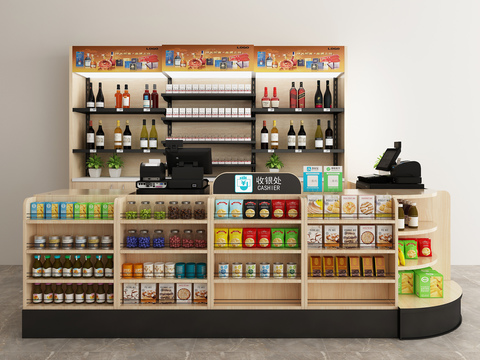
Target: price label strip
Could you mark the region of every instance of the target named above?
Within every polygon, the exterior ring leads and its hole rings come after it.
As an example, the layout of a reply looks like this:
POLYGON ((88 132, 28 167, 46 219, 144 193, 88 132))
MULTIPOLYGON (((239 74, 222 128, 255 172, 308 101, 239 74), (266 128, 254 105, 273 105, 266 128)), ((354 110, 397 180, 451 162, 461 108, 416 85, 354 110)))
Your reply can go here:
POLYGON ((325 153, 329 153, 332 151, 329 149, 324 149, 323 153, 324 152, 325 153))
POLYGON ((150 149, 144 149, 143 152, 146 153, 150 153, 150 149))
POLYGON ((330 112, 331 109, 329 108, 324 108, 324 112, 330 112))
POLYGON ((98 151, 95 149, 90 149, 90 153, 95 153, 98 151))
POLYGON ((143 108, 143 111, 146 112, 150 112, 150 108, 143 108))
POLYGON ((97 109, 95 108, 90 108, 90 112, 96 112, 97 109))
POLYGON ((302 153, 302 150, 300 149, 295 149, 295 153, 302 153))
POLYGON ((295 112, 302 112, 302 108, 295 108, 295 112))
POLYGON ((116 152, 119 153, 123 153, 123 149, 117 149, 116 152))
POLYGON ((123 112, 123 108, 116 108, 116 112, 123 112))
POLYGON ((267 112, 268 111, 269 112, 273 112, 276 110, 273 108, 268 108, 267 112))

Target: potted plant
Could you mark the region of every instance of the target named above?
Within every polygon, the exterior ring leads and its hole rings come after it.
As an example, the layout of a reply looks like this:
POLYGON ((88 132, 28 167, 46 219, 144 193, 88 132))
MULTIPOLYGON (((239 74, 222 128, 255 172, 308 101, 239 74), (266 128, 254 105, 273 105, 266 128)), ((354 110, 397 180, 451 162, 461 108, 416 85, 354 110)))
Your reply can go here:
POLYGON ((283 162, 279 159, 278 155, 274 153, 275 154, 272 154, 266 164, 266 166, 270 171, 271 172, 279 172, 280 169, 285 166, 284 165, 283 162))
POLYGON ((101 172, 104 165, 103 161, 98 155, 94 154, 89 157, 86 163, 87 169, 88 167, 90 177, 97 178, 101 176, 101 172))
POLYGON ((124 165, 124 163, 120 157, 116 154, 115 154, 109 158, 107 162, 108 168, 109 166, 109 171, 110 177, 116 177, 114 178, 120 177, 122 169, 124 165))

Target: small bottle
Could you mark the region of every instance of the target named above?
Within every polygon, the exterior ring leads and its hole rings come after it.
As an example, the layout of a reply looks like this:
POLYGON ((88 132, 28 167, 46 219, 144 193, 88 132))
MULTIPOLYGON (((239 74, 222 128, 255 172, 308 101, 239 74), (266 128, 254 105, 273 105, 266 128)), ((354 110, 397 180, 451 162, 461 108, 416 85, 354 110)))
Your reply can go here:
POLYGON ((128 84, 125 84, 123 96, 123 103, 122 101, 123 108, 130 108, 130 95, 128 91, 128 84))
POLYGON ((102 255, 96 255, 96 258, 97 260, 94 266, 94 276, 95 278, 99 278, 104 277, 105 271, 105 269, 102 260, 102 255))
POLYGON ((95 138, 96 139, 95 144, 97 149, 104 149, 104 133, 102 125, 102 120, 99 120, 99 125, 95 138))
POLYGON ((109 283, 107 289, 107 303, 109 304, 113 304, 114 300, 114 291, 113 284, 111 283, 109 283))
POLYGON ((63 265, 62 272, 63 278, 72 277, 73 267, 72 263, 70 259, 71 257, 70 255, 66 255, 65 257, 65 261, 63 265))
POLYGON ((43 294, 40 283, 35 283, 34 286, 33 291, 33 295, 32 302, 35 304, 42 303, 43 299, 43 294))
POLYGON ((99 283, 97 287, 96 296, 96 303, 101 304, 105 303, 106 299, 105 288, 104 290, 104 285, 103 283, 99 283))
POLYGON ((79 283, 78 285, 77 283, 75 294, 75 303, 79 304, 80 303, 84 303, 85 301, 85 294, 83 288, 83 284, 79 283))
POLYGON ((332 106, 332 98, 331 93, 329 89, 329 80, 326 80, 326 89, 324 97, 324 107, 327 108, 331 108, 332 106))
POLYGON ((99 82, 99 87, 96 99, 96 107, 99 108, 104 108, 104 97, 102 89, 102 84, 103 83, 99 82))
POLYGON ((174 59, 174 66, 176 67, 180 67, 181 63, 181 59, 180 54, 178 51, 174 59))
POLYGON ((146 126, 146 119, 143 119, 143 126, 141 131, 140 140, 140 148, 143 149, 148 149, 148 132, 146 126))
POLYGON ((149 148, 152 149, 157 149, 158 145, 158 137, 155 125, 155 119, 152 119, 152 126, 150 131, 149 140, 149 148))
POLYGON ((328 125, 326 130, 325 133, 325 149, 333 149, 334 142, 333 139, 333 131, 330 126, 330 121, 328 121, 328 125))
POLYGON ((278 149, 279 143, 279 139, 278 130, 276 126, 276 120, 273 120, 273 126, 271 132, 271 149, 278 149))
POLYGON ((54 303, 63 303, 64 301, 64 296, 63 287, 61 283, 57 283, 55 288, 54 297, 54 303))
POLYGON ((307 139, 306 133, 304 127, 304 122, 305 121, 301 120, 301 125, 300 129, 298 133, 298 149, 306 149, 306 137, 307 139))
POLYGON ((268 89, 266 86, 264 89, 264 96, 261 101, 262 104, 262 108, 269 108, 271 103, 270 98, 268 96, 268 89))
POLYGON ((92 125, 92 120, 89 120, 89 126, 87 130, 87 135, 86 133, 87 140, 86 149, 95 149, 95 132, 92 125))
POLYGON ((90 67, 94 69, 97 67, 97 64, 94 58, 94 56, 92 53, 91 58, 91 63, 90 67))
POLYGON ((53 301, 53 291, 51 285, 51 283, 46 283, 45 289, 43 297, 43 301, 45 304, 54 302, 53 301))
POLYGON ((59 255, 55 255, 54 258, 55 259, 53 264, 52 267, 52 277, 62 277, 62 264, 60 260, 61 256, 59 255))
POLYGON ((287 141, 288 149, 295 149, 296 145, 296 135, 293 126, 293 120, 290 121, 290 126, 289 130, 287 134, 287 141))
POLYGON ((52 264, 50 260, 50 255, 47 255, 46 254, 44 264, 43 262, 42 275, 43 277, 48 278, 52 276, 52 264))
POLYGON ((153 90, 151 96, 151 108, 158 108, 159 95, 158 94, 157 89, 157 85, 155 84, 153 84, 153 90))
POLYGON ((80 255, 75 255, 75 261, 73 265, 73 277, 81 277, 83 269, 82 264, 80 259, 80 255))
POLYGON ((85 261, 83 265, 82 273, 83 277, 88 278, 93 276, 93 266, 90 260, 91 255, 86 255, 85 257, 85 261))
POLYGON ((69 304, 73 303, 75 299, 74 292, 72 287, 72 283, 67 283, 64 297, 64 301, 69 304))
POLYGON ((186 61, 184 55, 184 53, 181 53, 181 58, 180 67, 186 67, 186 61))
POLYGON ((297 108, 297 91, 295 87, 295 82, 292 82, 292 87, 290 90, 290 108, 297 108))
POLYGON ((269 139, 268 129, 267 129, 266 125, 266 121, 263 121, 263 127, 261 131, 261 149, 268 149, 269 139))
POLYGON ((43 266, 41 260, 40 261, 41 257, 40 255, 34 255, 34 259, 35 259, 32 266, 32 277, 42 277, 43 271, 43 266))
POLYGON ((418 209, 417 211, 416 203, 412 203, 408 211, 408 215, 409 219, 408 226, 411 228, 418 228, 418 209))
POLYGON ((113 255, 107 255, 107 261, 105 265, 105 277, 109 278, 113 278, 113 255))
POLYGON ((87 53, 87 56, 85 58, 85 63, 84 61, 85 68, 90 68, 91 66, 91 61, 89 53, 87 53))
POLYGON ((123 134, 123 149, 131 149, 132 139, 131 130, 130 132, 129 124, 129 120, 126 120, 126 126, 125 130, 123 134))
POLYGON ((93 290, 93 285, 92 283, 88 283, 85 295, 85 303, 90 304, 94 303, 96 298, 94 288, 93 290))
POLYGON ((274 68, 274 69, 278 68, 278 63, 276 59, 276 55, 274 53, 273 57, 272 68, 274 68))
POLYGON ((268 53, 268 56, 266 60, 266 67, 268 68, 272 68, 273 64, 273 60, 271 56, 271 53, 268 53))
POLYGON ((408 216, 408 212, 412 202, 404 200, 403 202, 404 208, 405 223, 405 227, 408 227, 409 221, 408 216))
POLYGON ((122 131, 120 125, 120 120, 117 120, 117 125, 114 131, 114 149, 122 149, 122 131))
POLYGON ((279 98, 277 96, 277 89, 275 86, 273 89, 273 97, 271 99, 271 107, 274 108, 279 108, 279 98))
POLYGON ((298 90, 298 108, 305 108, 305 97, 306 93, 304 88, 303 87, 303 82, 300 82, 300 87, 298 90))
POLYGON ((123 106, 123 98, 121 93, 120 84, 117 84, 117 87, 115 95, 115 108, 122 108, 123 106))
POLYGON ((95 106, 95 97, 93 93, 92 87, 92 83, 89 83, 89 91, 88 91, 86 107, 89 108, 94 108, 95 106))
POLYGON ((149 88, 148 84, 145 84, 145 91, 143 95, 143 108, 150 108, 151 102, 151 97, 149 92, 149 88))
POLYGON ((405 228, 405 219, 403 207, 403 204, 400 203, 398 206, 398 230, 403 231, 405 228))

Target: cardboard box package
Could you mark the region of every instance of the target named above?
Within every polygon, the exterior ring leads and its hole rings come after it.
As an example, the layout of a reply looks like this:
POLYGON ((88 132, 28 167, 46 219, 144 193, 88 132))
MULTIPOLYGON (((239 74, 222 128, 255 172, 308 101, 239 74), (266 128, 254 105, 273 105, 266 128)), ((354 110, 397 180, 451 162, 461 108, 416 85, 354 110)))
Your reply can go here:
POLYGON ((331 256, 325 256, 322 258, 323 262, 323 266, 324 276, 327 277, 334 277, 335 273, 335 265, 334 258, 331 256))
POLYGON ((398 294, 403 295, 411 295, 415 293, 414 290, 414 282, 415 274, 413 270, 407 270, 403 271, 398 271, 398 294))
POLYGON ((323 195, 308 195, 307 198, 308 205, 307 208, 308 217, 311 218, 323 218, 324 214, 323 207, 323 195))
POLYGON ((307 243, 309 248, 322 248, 323 244, 323 226, 321 225, 315 225, 311 226, 307 226, 307 243))
POLYGON ((338 225, 324 225, 324 247, 327 248, 339 248, 340 246, 340 226, 338 225))
POLYGON ((341 198, 341 202, 342 206, 341 215, 342 219, 356 219, 358 211, 357 210, 357 196, 353 195, 354 196, 348 195, 342 195, 341 198))
POLYGON ((373 277, 373 264, 372 257, 368 256, 362 256, 361 259, 361 264, 362 276, 367 277, 373 277))
POLYGON ((161 283, 159 284, 158 297, 159 303, 164 304, 174 303, 175 301, 175 284, 165 283, 161 283))
POLYGON ((360 248, 375 248, 376 244, 376 226, 374 225, 360 225, 359 228, 359 244, 360 248))
POLYGON ((207 303, 207 284, 201 283, 195 283, 194 286, 194 303, 207 303))
POLYGON ((393 203, 392 196, 390 195, 376 195, 376 200, 375 217, 378 219, 392 219, 393 217, 393 203))
POLYGON ((349 275, 352 277, 359 277, 360 275, 360 260, 359 256, 349 256, 348 259, 349 271, 349 275))
POLYGON ((443 298, 443 285, 444 287, 443 279, 443 275, 438 272, 434 270, 426 271, 416 270, 414 283, 415 289, 415 293, 418 297, 423 298, 443 298))
POLYGON ((374 219, 375 217, 375 196, 373 195, 362 195, 358 196, 358 218, 361 219, 374 219))
POLYGON ((348 267, 347 258, 344 256, 336 256, 335 261, 335 276, 340 277, 347 277, 348 273, 348 267))
POLYGON ((156 291, 157 284, 153 283, 142 283, 141 286, 141 303, 156 303, 157 297, 157 289, 156 291))
POLYGON ((310 276, 315 277, 321 277, 322 275, 322 260, 320 256, 311 256, 310 259, 310 276))
POLYGON ((140 290, 139 283, 126 283, 124 284, 123 285, 123 300, 124 304, 137 304, 139 303, 140 295, 140 290))
POLYGON ((190 283, 186 284, 180 283, 177 284, 176 293, 176 302, 180 304, 181 303, 192 303, 192 297, 193 299, 192 290, 192 284, 190 283))
POLYGON ((341 235, 342 243, 342 247, 345 248, 357 248, 358 246, 358 226, 356 225, 343 225, 342 228, 342 237, 341 235))
POLYGON ((392 248, 393 248, 393 226, 391 225, 378 225, 376 226, 377 230, 377 247, 392 248))
POLYGON ((340 196, 338 195, 325 195, 324 198, 324 202, 323 206, 324 210, 324 218, 327 219, 339 219, 340 217, 340 196))

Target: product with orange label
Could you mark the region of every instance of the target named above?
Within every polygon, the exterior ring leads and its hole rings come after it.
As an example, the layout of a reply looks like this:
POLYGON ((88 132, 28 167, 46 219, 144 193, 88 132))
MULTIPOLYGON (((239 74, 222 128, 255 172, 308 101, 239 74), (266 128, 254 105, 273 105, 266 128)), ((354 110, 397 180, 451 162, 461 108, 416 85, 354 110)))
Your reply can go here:
POLYGON ((339 248, 340 240, 340 226, 338 225, 324 225, 324 247, 327 248, 339 248))
POLYGON ((409 240, 404 240, 405 248, 405 258, 410 260, 411 259, 418 259, 418 255, 417 242, 415 239, 407 239, 409 240))
POLYGON ((391 225, 377 225, 377 247, 392 248, 393 248, 393 226, 391 225))
POLYGON ((386 273, 385 266, 385 258, 382 256, 374 256, 374 266, 375 276, 380 277, 385 277, 385 271, 386 273))
POLYGON ((300 217, 300 200, 296 199, 294 200, 286 200, 286 218, 289 219, 296 219, 300 217))
POLYGON ((262 248, 270 248, 271 246, 271 229, 269 228, 261 228, 257 229, 257 247, 262 248))
POLYGON ((224 228, 217 228, 214 230, 215 238, 215 244, 214 242, 215 247, 223 248, 228 246, 228 229, 224 228))
POLYGON ((241 248, 242 246, 242 228, 232 228, 230 229, 229 230, 229 247, 234 248, 241 248))
POLYGON ((282 248, 284 247, 285 235, 285 231, 284 229, 272 228, 271 231, 271 247, 274 248, 282 248))
POLYGON ((272 208, 272 202, 269 200, 258 200, 258 218, 261 219, 269 219, 271 218, 272 208))
POLYGON ((253 248, 257 247, 257 229, 255 228, 244 228, 243 231, 243 247, 246 248, 253 248))
POLYGON ((142 278, 143 276, 143 263, 137 263, 133 265, 133 276, 136 278, 142 278))
POLYGON ((361 264, 362 276, 367 277, 373 277, 373 262, 372 257, 368 256, 362 256, 361 259, 361 264))
POLYGON ((289 228, 291 229, 285 229, 285 242, 284 244, 286 248, 298 248, 299 246, 299 229, 293 228, 294 229, 289 228))
POLYGON ((285 200, 272 200, 272 217, 275 219, 283 219, 285 215, 285 200))
POLYGON ((244 200, 243 207, 243 215, 244 219, 256 219, 257 217, 257 201, 255 200, 244 200))
POLYGON ((349 269, 349 275, 352 277, 360 277, 360 258, 357 256, 349 256, 349 263, 348 261, 349 269))
POLYGON ((331 256, 325 256, 321 259, 323 260, 323 264, 324 276, 327 277, 334 277, 335 271, 335 267, 334 258, 331 256))
POLYGON ((324 218, 327 219, 339 219, 340 217, 340 196, 338 195, 325 195, 324 198, 324 218))
POLYGON ((215 218, 218 219, 225 219, 228 217, 229 205, 229 200, 216 200, 215 203, 215 218))
POLYGON ((358 211, 357 210, 357 196, 353 195, 342 195, 341 198, 341 206, 342 204, 341 217, 344 219, 356 219, 358 211))
POLYGON ((346 277, 347 275, 347 258, 344 256, 337 256, 335 259, 335 275, 339 277, 346 277))
POLYGON ((431 241, 431 239, 425 238, 419 238, 421 239, 417 239, 418 251, 418 256, 423 257, 428 257, 432 256, 431 241))
POLYGON ((320 256, 311 256, 310 259, 310 276, 315 277, 321 277, 322 275, 322 261, 320 256))
POLYGON ((133 274, 133 264, 131 263, 124 263, 122 266, 122 274, 123 278, 132 278, 133 274))

